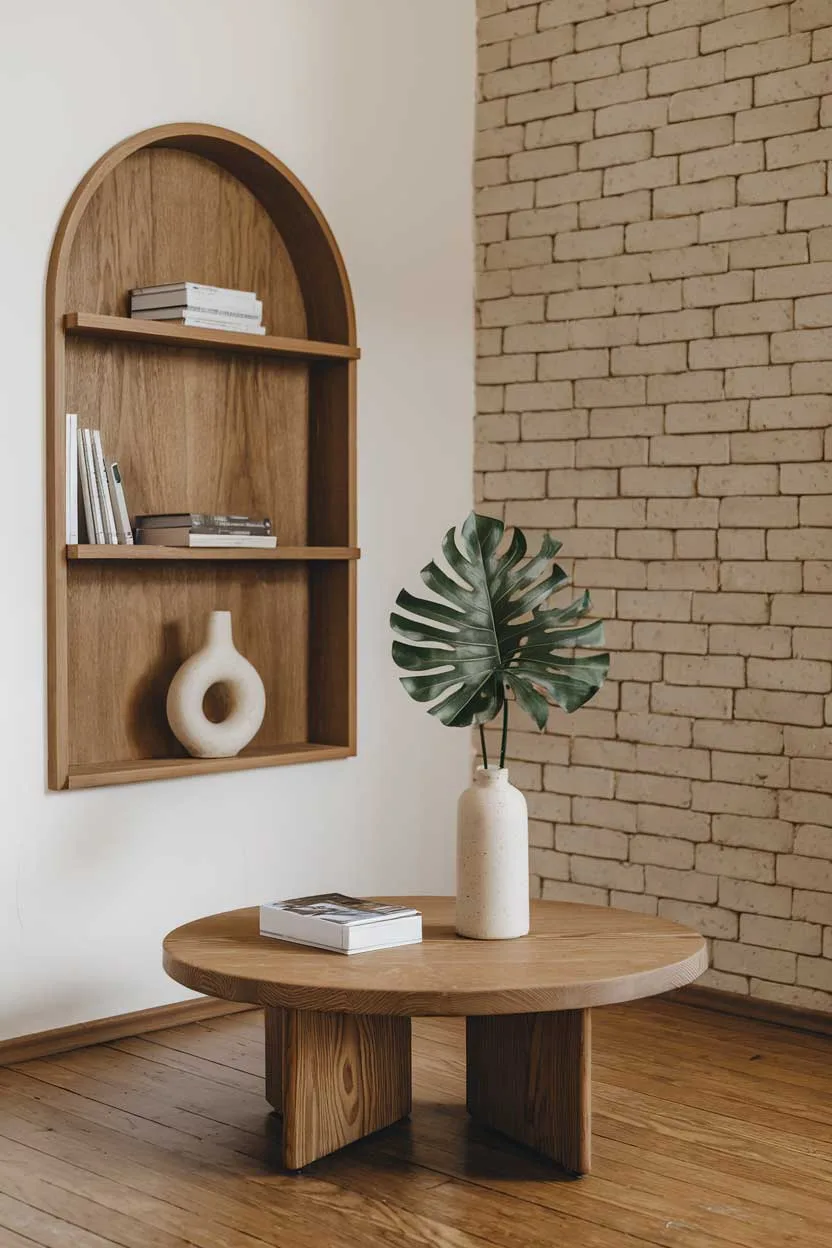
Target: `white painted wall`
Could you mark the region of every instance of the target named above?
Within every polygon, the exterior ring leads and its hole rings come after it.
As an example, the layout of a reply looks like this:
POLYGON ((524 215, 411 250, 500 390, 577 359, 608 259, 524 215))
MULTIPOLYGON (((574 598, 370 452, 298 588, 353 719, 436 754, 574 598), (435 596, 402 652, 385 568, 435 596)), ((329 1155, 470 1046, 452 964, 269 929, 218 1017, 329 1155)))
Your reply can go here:
POLYGON ((160 971, 160 940, 167 929, 199 914, 329 887, 359 891, 451 891, 455 802, 468 766, 468 733, 446 730, 403 694, 389 656, 388 611, 402 582, 418 587, 417 569, 436 551, 441 532, 470 508, 472 383, 472 251, 470 198, 474 81, 474 1, 462 0, 80 0, 12 5, 0 0, 0 114, 3 124, 0 212, 0 499, 0 651, 6 658, 0 707, 0 1038, 180 1000, 188 994, 160 971), (356 760, 50 795, 45 787, 43 284, 52 235, 66 200, 88 167, 113 143, 140 129, 175 120, 209 121, 248 134, 285 160, 317 197, 341 245, 353 283, 363 357, 360 369, 360 500, 359 755, 356 760))

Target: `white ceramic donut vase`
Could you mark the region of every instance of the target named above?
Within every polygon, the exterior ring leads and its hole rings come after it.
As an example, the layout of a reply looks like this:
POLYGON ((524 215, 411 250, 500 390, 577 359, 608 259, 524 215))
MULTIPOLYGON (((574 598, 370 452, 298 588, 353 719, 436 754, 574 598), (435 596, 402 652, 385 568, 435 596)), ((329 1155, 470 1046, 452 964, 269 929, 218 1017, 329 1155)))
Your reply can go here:
POLYGON ((233 644, 231 613, 227 611, 214 611, 209 616, 205 644, 178 669, 169 687, 166 706, 169 724, 174 734, 191 756, 202 758, 234 757, 250 742, 261 726, 265 711, 265 688, 254 666, 238 652, 233 644), (220 683, 229 689, 231 708, 228 715, 222 722, 212 722, 205 714, 203 702, 209 688, 220 683))

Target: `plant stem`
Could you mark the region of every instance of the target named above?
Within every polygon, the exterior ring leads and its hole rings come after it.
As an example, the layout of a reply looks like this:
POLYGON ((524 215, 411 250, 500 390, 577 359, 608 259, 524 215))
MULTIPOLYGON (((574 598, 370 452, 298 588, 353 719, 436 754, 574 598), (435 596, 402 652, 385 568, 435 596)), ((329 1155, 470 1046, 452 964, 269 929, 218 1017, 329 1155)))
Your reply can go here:
POLYGON ((500 759, 499 765, 502 770, 505 766, 505 759, 507 744, 508 718, 509 709, 507 700, 504 700, 503 709, 503 718, 501 742, 500 759))
POLYGON ((484 769, 488 769, 488 763, 485 737, 483 725, 480 722, 479 729, 483 764, 484 769))

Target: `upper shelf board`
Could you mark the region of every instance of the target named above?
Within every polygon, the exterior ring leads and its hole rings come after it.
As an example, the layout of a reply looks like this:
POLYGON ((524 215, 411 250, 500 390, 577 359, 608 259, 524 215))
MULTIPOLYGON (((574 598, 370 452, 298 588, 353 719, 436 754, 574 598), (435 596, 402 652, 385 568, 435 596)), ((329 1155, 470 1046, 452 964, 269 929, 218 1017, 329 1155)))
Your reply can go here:
POLYGON ((360 348, 342 344, 228 331, 194 328, 162 321, 153 321, 80 312, 73 312, 64 315, 64 330, 69 335, 134 341, 174 347, 188 347, 309 360, 357 360, 360 356, 360 348))

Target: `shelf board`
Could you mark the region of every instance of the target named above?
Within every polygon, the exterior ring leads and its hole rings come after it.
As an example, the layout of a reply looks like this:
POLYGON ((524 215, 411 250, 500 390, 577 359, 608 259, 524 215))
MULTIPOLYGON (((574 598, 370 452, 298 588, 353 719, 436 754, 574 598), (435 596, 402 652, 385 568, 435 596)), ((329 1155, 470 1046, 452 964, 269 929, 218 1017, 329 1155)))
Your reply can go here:
POLYGON ((331 745, 302 742, 287 744, 268 751, 255 751, 228 758, 175 758, 131 760, 69 767, 67 788, 73 790, 127 783, 200 775, 310 762, 344 759, 356 753, 349 746, 331 745))
POLYGON ((302 360, 357 360, 360 356, 360 349, 349 345, 283 337, 194 328, 162 321, 154 321, 102 315, 82 312, 73 312, 64 315, 64 329, 68 335, 123 340, 175 347, 191 347, 257 355, 292 358, 302 360))
POLYGON ((341 561, 358 560, 361 550, 357 547, 301 546, 292 547, 286 546, 269 549, 238 547, 207 547, 191 548, 142 545, 105 545, 81 544, 66 546, 66 556, 69 561, 215 561, 277 561, 292 562, 315 561, 341 561))

